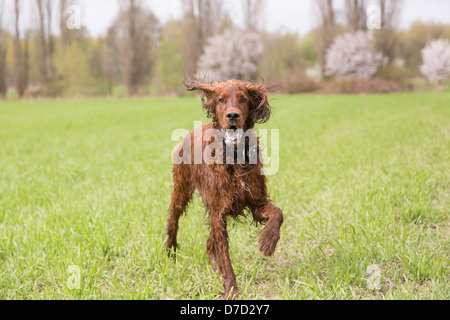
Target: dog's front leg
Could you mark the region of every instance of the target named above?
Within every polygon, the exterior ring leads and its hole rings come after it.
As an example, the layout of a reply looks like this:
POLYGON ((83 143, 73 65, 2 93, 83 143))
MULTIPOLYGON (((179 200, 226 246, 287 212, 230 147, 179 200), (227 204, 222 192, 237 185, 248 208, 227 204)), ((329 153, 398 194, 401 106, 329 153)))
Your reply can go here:
POLYGON ((211 225, 211 237, 213 241, 214 250, 216 255, 218 266, 223 278, 223 284, 225 291, 225 298, 233 298, 237 297, 238 293, 236 278, 234 271, 231 264, 231 260, 229 255, 229 251, 226 214, 219 214, 211 213, 210 221, 211 225))
POLYGON ((280 229, 283 222, 283 215, 281 210, 276 206, 269 202, 267 204, 253 211, 253 214, 256 221, 262 222, 262 221, 266 222, 264 229, 260 232, 258 240, 259 249, 262 254, 267 257, 272 256, 275 250, 277 244, 280 237, 280 229))

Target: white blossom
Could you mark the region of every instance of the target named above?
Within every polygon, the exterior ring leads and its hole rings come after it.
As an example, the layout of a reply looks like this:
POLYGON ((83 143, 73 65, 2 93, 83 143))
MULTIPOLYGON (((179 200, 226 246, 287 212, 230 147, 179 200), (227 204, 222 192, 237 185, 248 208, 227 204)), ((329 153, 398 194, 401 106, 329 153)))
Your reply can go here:
POLYGON ((431 42, 422 50, 422 54, 423 64, 420 68, 422 73, 430 82, 437 83, 446 79, 450 77, 450 44, 448 40, 440 39, 431 42))
POLYGON ((261 59, 263 52, 263 46, 261 38, 257 33, 238 29, 228 29, 222 34, 209 38, 203 54, 199 60, 198 67, 199 73, 205 76, 208 81, 222 81, 231 79, 242 80, 254 80, 258 72, 258 65, 261 59))
POLYGON ((346 76, 350 78, 363 78, 367 79, 373 77, 382 65, 386 63, 387 59, 380 52, 376 52, 373 46, 373 36, 371 32, 359 31, 355 33, 347 33, 341 36, 336 37, 331 47, 327 50, 326 57, 325 75, 346 76))

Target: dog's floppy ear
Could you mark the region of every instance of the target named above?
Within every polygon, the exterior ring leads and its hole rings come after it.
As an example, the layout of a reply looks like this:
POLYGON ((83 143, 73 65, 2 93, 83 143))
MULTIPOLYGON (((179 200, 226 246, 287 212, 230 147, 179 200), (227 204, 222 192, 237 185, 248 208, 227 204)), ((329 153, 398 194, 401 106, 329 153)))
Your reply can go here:
POLYGON ((188 78, 184 80, 184 85, 187 91, 200 91, 202 95, 202 104, 207 113, 207 116, 212 119, 216 122, 218 121, 217 117, 215 113, 215 103, 212 98, 215 93, 215 85, 205 83, 195 79, 188 78))
POLYGON ((247 88, 251 101, 250 116, 254 123, 263 123, 267 122, 270 118, 271 114, 271 109, 268 100, 267 91, 262 85, 251 84, 247 88))
POLYGON ((211 98, 215 91, 215 90, 214 86, 210 84, 204 83, 196 79, 192 79, 188 78, 184 80, 184 85, 187 91, 201 91, 203 94, 202 98, 206 97, 207 99, 211 98))

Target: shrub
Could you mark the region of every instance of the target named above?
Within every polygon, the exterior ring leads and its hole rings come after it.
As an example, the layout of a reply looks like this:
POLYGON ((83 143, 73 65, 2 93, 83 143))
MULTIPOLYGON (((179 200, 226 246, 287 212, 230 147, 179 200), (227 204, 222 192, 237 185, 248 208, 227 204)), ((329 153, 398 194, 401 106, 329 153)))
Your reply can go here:
POLYGON ((411 74, 409 70, 400 65, 395 61, 391 62, 391 63, 383 65, 378 71, 375 78, 379 78, 387 80, 391 80, 399 82, 401 82, 407 79, 411 74))
POLYGON ((450 42, 446 39, 438 39, 440 40, 435 40, 430 43, 422 50, 422 54, 423 64, 420 68, 421 72, 430 82, 434 83, 438 83, 450 77, 450 42))
POLYGON ((319 90, 315 92, 326 94, 364 94, 387 93, 406 91, 409 89, 393 81, 375 78, 373 79, 361 79, 353 78, 351 79, 337 79, 330 81, 322 82, 319 90))
POLYGON ((382 65, 386 63, 386 58, 381 54, 383 53, 376 52, 373 46, 373 36, 371 32, 367 32, 357 31, 359 32, 345 34, 336 38, 326 54, 326 58, 325 75, 345 76, 349 78, 359 78, 368 79, 373 77, 382 65))
POLYGON ((223 34, 211 37, 208 41, 203 54, 199 60, 198 68, 200 73, 204 73, 207 80, 212 81, 220 81, 232 79, 243 80, 253 80, 257 77, 258 71, 258 65, 261 59, 263 51, 263 46, 261 38, 257 33, 250 31, 246 31, 238 29, 228 29, 223 34))
POLYGON ((293 71, 274 81, 280 92, 291 94, 304 93, 308 93, 313 92, 319 88, 318 83, 314 80, 308 77, 304 74, 298 71, 297 72, 293 71))

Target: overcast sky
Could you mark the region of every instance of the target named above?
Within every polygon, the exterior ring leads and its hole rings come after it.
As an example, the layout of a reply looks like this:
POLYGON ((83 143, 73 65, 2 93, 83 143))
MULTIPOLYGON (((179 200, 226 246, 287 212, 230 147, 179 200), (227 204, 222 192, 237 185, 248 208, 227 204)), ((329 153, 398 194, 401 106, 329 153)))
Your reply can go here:
MULTIPOLYGON (((302 34, 306 33, 317 24, 317 11, 314 4, 314 0, 266 0, 266 10, 264 24, 266 30, 271 31, 296 32, 302 34)), ((406 28, 415 20, 446 22, 450 23, 450 0, 403 0, 403 8, 399 23, 401 28, 406 28)), ((113 0, 81 0, 81 4, 83 9, 83 21, 93 35, 103 34, 111 23, 117 12, 117 1, 113 0)), ((180 0, 147 0, 148 6, 153 9, 156 15, 163 21, 180 16, 181 9, 180 0)), ((242 10, 239 0, 227 0, 226 4, 228 11, 232 17, 239 21, 242 16, 241 12, 242 10)), ((336 0, 337 4, 343 0, 336 0)))
MULTIPOLYGON (((296 32, 303 36, 316 25, 318 20, 318 13, 313 0, 266 0, 266 11, 264 15, 264 27, 266 31, 296 32)), ((445 22, 450 23, 450 0, 403 0, 402 12, 399 21, 400 28, 407 28, 415 20, 445 22)), ((118 11, 118 7, 117 0, 76 0, 75 2, 79 3, 82 9, 81 14, 82 24, 87 27, 92 36, 97 36, 106 33, 107 28, 111 25, 118 11)), ((181 9, 181 0, 144 0, 147 6, 153 10, 160 20, 164 22, 171 19, 180 17, 181 9)), ((242 7, 239 0, 227 0, 225 2, 228 12, 238 25, 242 20, 242 7)), ((32 8, 26 8, 21 23, 25 29, 30 22, 25 12, 29 12, 32 8)), ((34 1, 26 0, 24 4, 31 7, 34 1)), ((345 0, 335 0, 338 5, 345 0)), ((6 0, 6 3, 11 2, 11 0, 6 0)))

